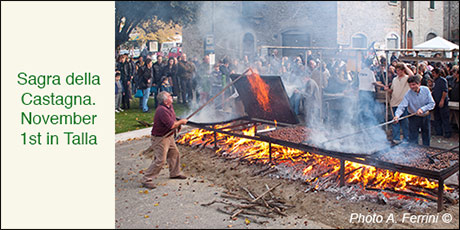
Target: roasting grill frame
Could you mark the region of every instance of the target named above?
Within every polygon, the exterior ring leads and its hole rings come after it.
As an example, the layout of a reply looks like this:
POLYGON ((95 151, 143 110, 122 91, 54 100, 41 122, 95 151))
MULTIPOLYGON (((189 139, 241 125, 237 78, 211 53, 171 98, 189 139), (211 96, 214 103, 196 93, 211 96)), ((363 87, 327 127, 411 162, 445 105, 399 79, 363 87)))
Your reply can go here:
MULTIPOLYGON (((249 136, 242 134, 233 132, 237 127, 248 128, 252 126, 256 127, 259 125, 274 125, 274 122, 256 118, 251 118, 246 116, 222 122, 208 123, 200 123, 189 121, 187 124, 194 127, 211 131, 213 131, 214 144, 214 148, 217 148, 217 133, 218 133, 265 142, 269 143, 269 162, 272 163, 276 160, 272 156, 272 144, 275 144, 300 150, 306 152, 330 157, 338 159, 340 162, 339 179, 339 185, 344 187, 345 183, 344 173, 345 175, 345 161, 349 161, 395 172, 399 172, 431 179, 438 181, 437 202, 437 211, 439 212, 443 210, 444 190, 444 180, 459 171, 459 162, 457 161, 454 165, 438 171, 419 168, 383 161, 372 157, 373 154, 367 155, 358 154, 334 151, 312 146, 304 143, 295 143, 277 139, 264 135, 257 135, 257 128, 254 136, 249 136), (241 121, 241 124, 232 124, 231 127, 216 128, 216 126, 231 123, 238 122, 241 121), (229 131, 223 131, 229 129, 229 131)), ((292 126, 292 124, 280 123, 279 121, 276 125, 283 127, 292 126)), ((435 147, 428 147, 431 149, 443 150, 435 147)))

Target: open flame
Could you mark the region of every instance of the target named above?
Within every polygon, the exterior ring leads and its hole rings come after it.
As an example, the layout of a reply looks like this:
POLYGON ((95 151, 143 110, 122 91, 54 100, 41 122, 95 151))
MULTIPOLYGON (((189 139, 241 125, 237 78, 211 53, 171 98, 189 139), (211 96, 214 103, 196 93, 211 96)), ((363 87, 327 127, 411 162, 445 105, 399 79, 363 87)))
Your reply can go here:
MULTIPOLYGON (((426 191, 434 192, 438 187, 438 183, 422 177, 376 168, 372 166, 365 165, 348 161, 345 161, 345 181, 349 184, 358 184, 364 188, 385 189, 389 188, 398 191, 406 191, 426 196, 431 195, 426 193, 426 191), (423 189, 416 189, 421 187, 423 189)), ((308 183, 312 183, 320 179, 331 177, 338 181, 339 177, 340 161, 337 159, 274 144, 272 144, 272 157, 276 160, 275 164, 283 164, 296 167, 303 167, 301 178, 308 183)), ((218 144, 216 153, 231 157, 243 157, 250 162, 269 163, 269 144, 265 142, 232 136, 220 133, 216 133, 218 144)), ((201 146, 212 145, 214 141, 214 132, 201 129, 195 129, 188 133, 184 134, 178 142, 182 144, 186 144, 194 146, 201 145, 201 146)), ((255 132, 255 127, 241 131, 246 135, 253 136, 255 132)), ((444 185, 444 190, 453 190, 444 185)), ((216 126, 216 128, 222 128, 226 126, 216 126)))
POLYGON ((255 94, 258 102, 260 104, 264 111, 269 112, 271 112, 271 108, 269 102, 270 102, 269 93, 270 87, 265 83, 257 72, 256 70, 251 70, 252 74, 248 76, 248 80, 251 87, 251 91, 255 94))

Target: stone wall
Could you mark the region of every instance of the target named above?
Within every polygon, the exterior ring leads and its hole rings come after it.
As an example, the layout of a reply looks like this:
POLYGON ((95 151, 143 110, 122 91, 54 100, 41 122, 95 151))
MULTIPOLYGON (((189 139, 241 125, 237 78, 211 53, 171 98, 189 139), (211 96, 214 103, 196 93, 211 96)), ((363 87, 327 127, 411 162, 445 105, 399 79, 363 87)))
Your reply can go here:
MULTIPOLYGON (((295 33, 308 33, 311 47, 336 47, 340 45, 351 48, 352 37, 362 33, 367 39, 367 46, 376 40, 377 47, 383 48, 387 47, 387 38, 393 35, 398 38, 398 49, 404 43, 405 35, 401 39, 401 0, 394 4, 389 1, 329 1, 305 2, 301 1, 287 2, 274 1, 252 2, 229 1, 227 2, 204 2, 203 7, 199 12, 200 18, 197 23, 183 29, 183 50, 190 56, 203 56, 205 35, 214 33, 212 29, 214 23, 215 47, 216 59, 221 59, 226 56, 233 58, 243 58, 243 38, 246 33, 252 34, 254 38, 254 51, 257 52, 257 47, 266 45, 273 46, 281 46, 283 42, 283 32, 296 31, 295 33)), ((429 1, 414 1, 414 19, 407 22, 407 33, 410 29, 413 34, 413 45, 424 42, 427 34, 431 32, 443 36, 443 23, 444 1, 435 1, 435 9, 429 9, 429 1)), ((458 9, 457 11, 457 26, 458 24, 458 9)))
POLYGON ((414 19, 408 21, 408 27, 407 31, 412 31, 413 35, 413 40, 414 46, 421 43, 425 42, 428 34, 433 33, 439 36, 443 37, 443 25, 444 1, 435 1, 435 9, 430 9, 430 1, 414 1, 414 5, 415 9, 414 19))
POLYGON ((444 28, 443 35, 444 33, 444 38, 449 40, 457 44, 459 44, 459 2, 457 1, 447 1, 445 2, 444 3, 444 28), (450 30, 450 35, 449 32, 449 28, 450 30))
POLYGON ((376 41, 377 45, 383 48, 386 44, 386 38, 392 34, 396 34, 400 38, 400 0, 396 4, 392 4, 387 1, 366 1, 360 2, 338 1, 338 21, 337 26, 338 36, 338 43, 346 47, 347 46, 351 47, 352 36, 358 34, 362 34, 366 36, 368 45, 375 41, 376 41))

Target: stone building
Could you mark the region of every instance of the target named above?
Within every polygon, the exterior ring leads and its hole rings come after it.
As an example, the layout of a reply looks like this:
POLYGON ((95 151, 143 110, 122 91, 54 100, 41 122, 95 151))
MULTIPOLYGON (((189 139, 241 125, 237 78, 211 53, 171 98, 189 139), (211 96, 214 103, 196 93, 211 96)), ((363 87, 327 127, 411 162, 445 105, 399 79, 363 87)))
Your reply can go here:
MULTIPOLYGON (((225 56, 241 58, 245 55, 253 56, 261 53, 260 46, 322 47, 343 47, 366 48, 374 42, 376 48, 409 48, 437 36, 445 35, 444 18, 445 2, 440 1, 306 1, 285 2, 281 1, 230 1, 226 2, 204 2, 197 23, 183 29, 183 51, 194 56, 203 56, 206 42, 214 44, 208 47, 214 50, 217 60, 225 56)), ((300 50, 284 49, 279 53, 289 56, 298 54, 300 50)), ((457 12, 457 26, 458 24, 458 10, 457 12)))
POLYGON ((457 1, 446 1, 444 4, 444 38, 451 41, 452 42, 456 43, 458 46, 459 42, 459 2, 457 1))

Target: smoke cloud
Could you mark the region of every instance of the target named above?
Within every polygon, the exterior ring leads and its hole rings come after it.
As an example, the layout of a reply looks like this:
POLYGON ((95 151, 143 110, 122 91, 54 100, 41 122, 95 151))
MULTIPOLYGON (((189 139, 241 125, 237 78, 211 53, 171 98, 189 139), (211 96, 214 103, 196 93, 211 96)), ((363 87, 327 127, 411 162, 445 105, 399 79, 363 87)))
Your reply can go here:
MULTIPOLYGON (((349 3, 318 2, 215 2, 205 1, 198 13, 198 20, 191 26, 183 29, 184 50, 190 57, 202 57, 204 50, 203 41, 207 35, 214 34, 216 62, 224 57, 241 59, 244 53, 242 41, 245 34, 252 34, 254 38, 254 45, 283 45, 283 34, 288 33, 295 27, 296 33, 302 33, 309 34, 308 40, 309 46, 322 47, 337 47, 337 45, 351 45, 351 32, 346 30, 346 36, 339 37, 343 32, 338 31, 341 25, 340 20, 346 22, 342 11, 337 12, 338 4, 345 5, 349 3), (250 19, 244 18, 245 14, 252 14, 250 19)), ((305 101, 305 108, 302 112, 303 119, 307 127, 314 130, 313 135, 309 136, 309 143, 322 148, 343 152, 360 153, 371 153, 389 147, 385 131, 381 128, 370 129, 355 135, 335 141, 330 140, 354 133, 366 128, 383 123, 384 107, 381 103, 374 101, 374 109, 372 119, 365 125, 360 124, 361 117, 358 112, 360 103, 355 82, 359 68, 352 69, 348 67, 350 62, 345 56, 331 51, 320 53, 314 50, 309 54, 304 50, 296 50, 297 54, 280 49, 279 58, 289 53, 290 73, 269 73, 281 77, 287 93, 291 97, 300 92, 307 98, 312 98, 312 94, 317 93, 317 101, 309 99, 305 101), (318 89, 305 81, 306 76, 311 74, 306 69, 309 60, 316 60, 319 67, 316 71, 329 81, 325 85, 317 84, 318 89), (300 60, 299 67, 295 62, 296 55, 300 60), (328 106, 321 108, 321 99, 328 106), (335 81, 341 81, 336 86, 330 84, 335 81), (325 96, 321 96, 321 91, 327 91, 325 96), (301 68, 296 72, 291 70, 295 68, 301 68)), ((233 90, 230 94, 221 95, 190 120, 197 122, 215 122, 227 120, 242 116, 238 111, 238 102, 228 97, 237 91, 233 90), (221 107, 223 101, 226 106, 225 111, 221 107)), ((273 50, 268 50, 257 58, 267 63, 273 64, 272 59, 266 56, 273 50)), ((193 100, 187 115, 199 108, 204 102, 198 104, 193 100)), ((353 20, 354 25, 368 25, 366 20, 353 20)), ((384 22, 386 12, 379 18, 384 22)), ((254 47, 254 57, 258 50, 254 47)))

